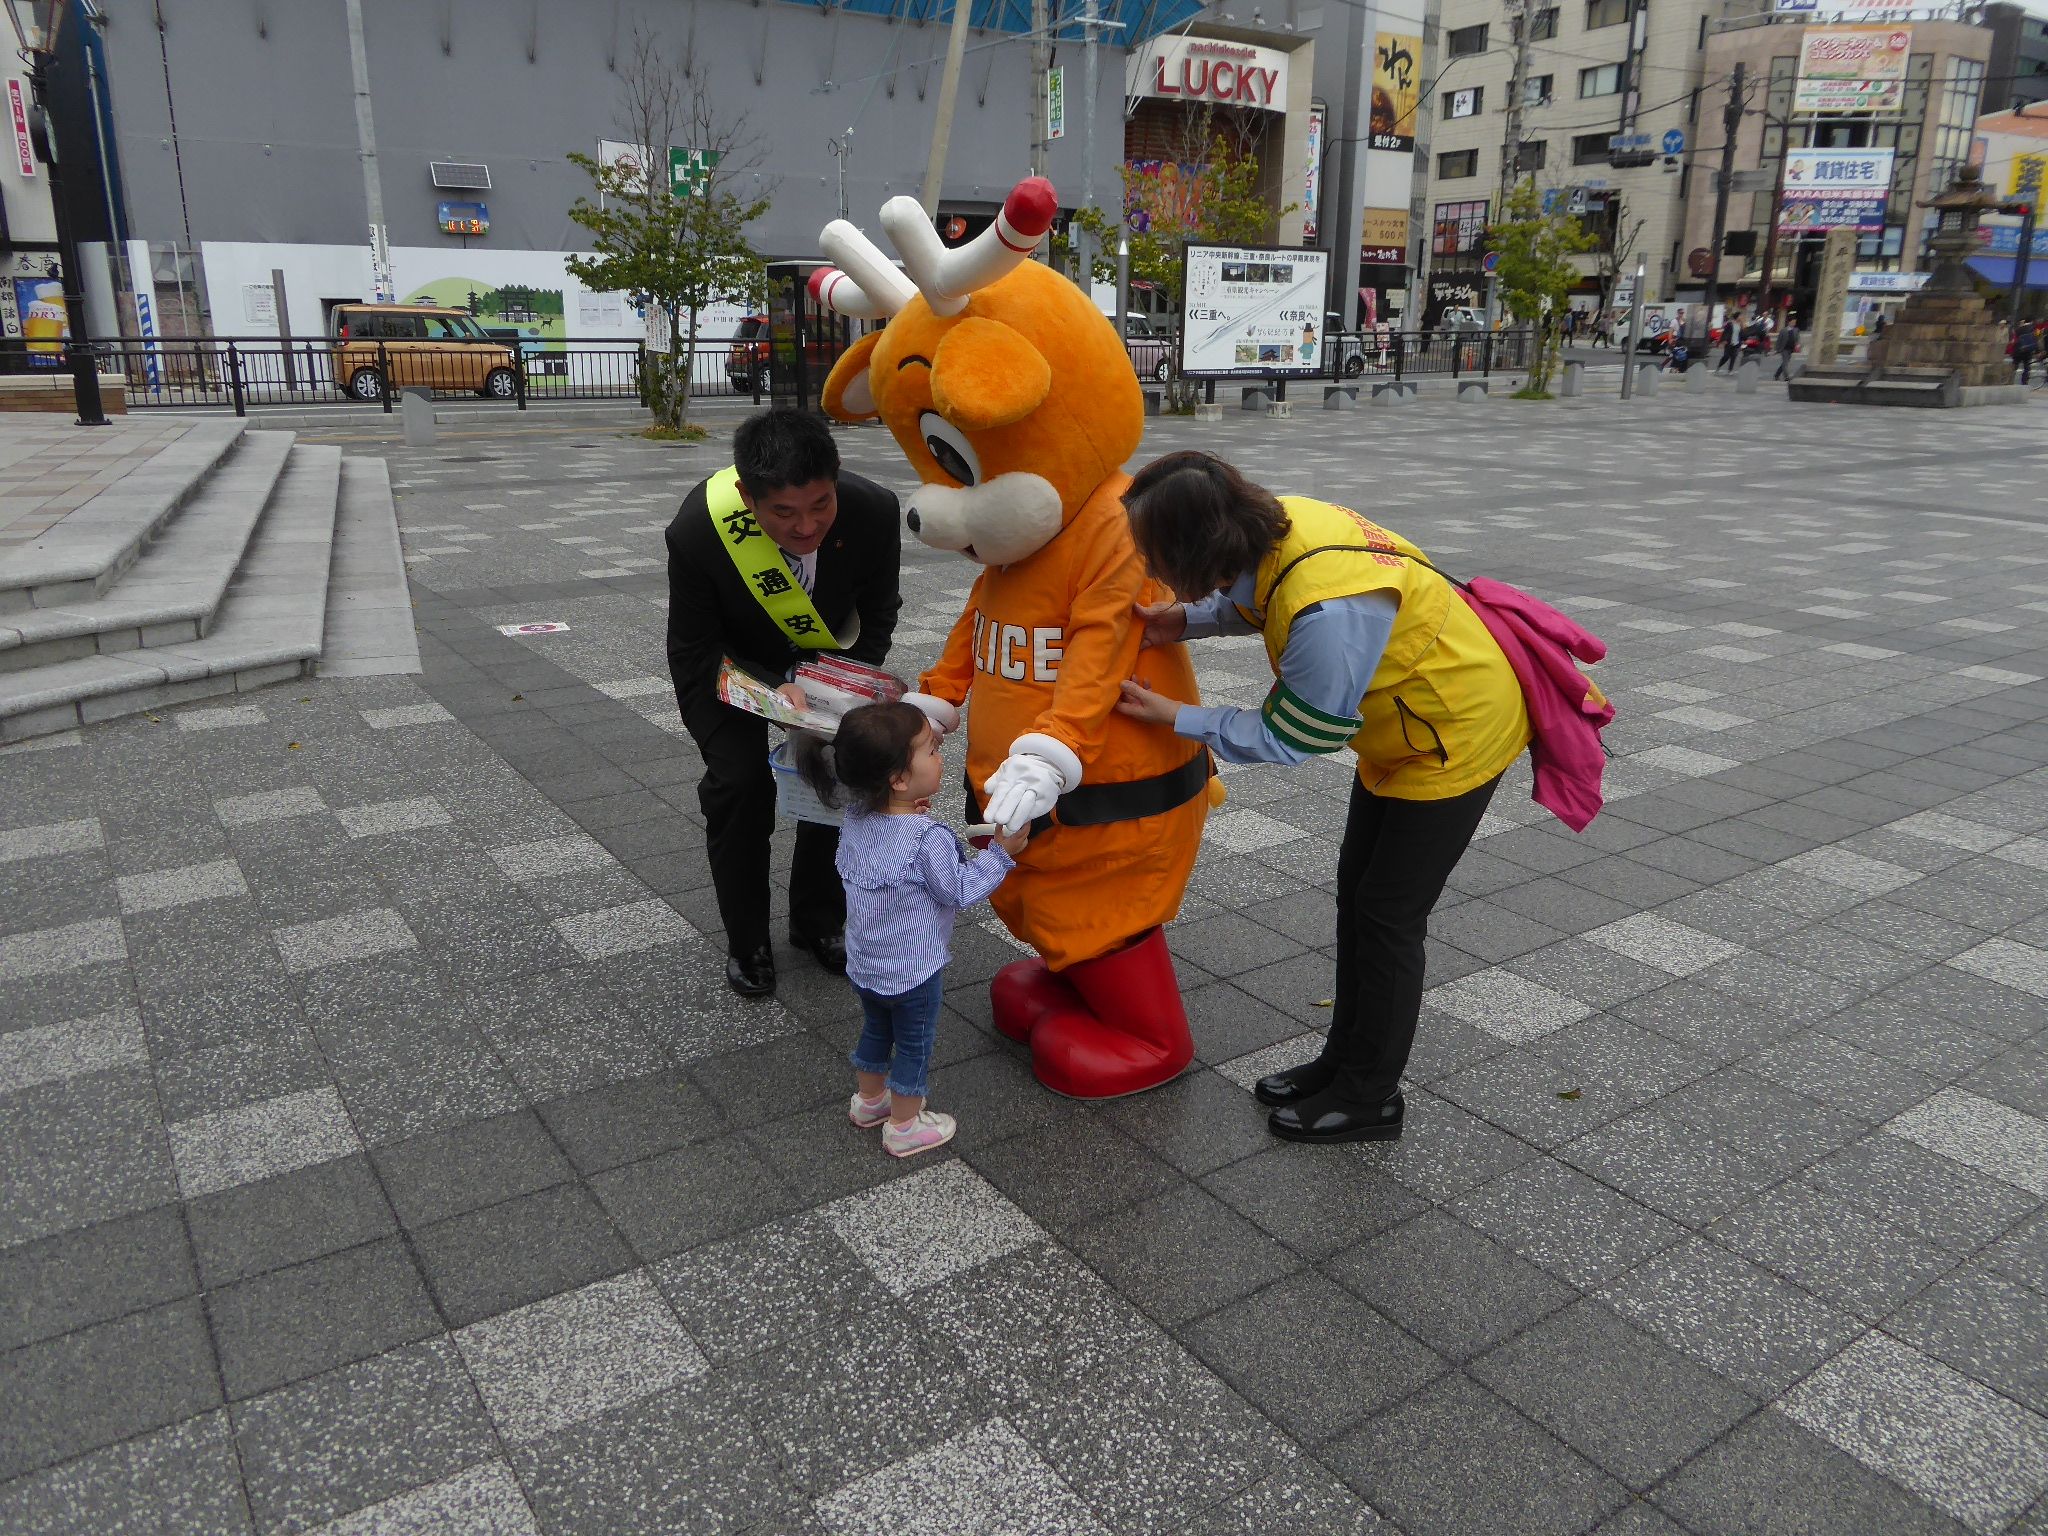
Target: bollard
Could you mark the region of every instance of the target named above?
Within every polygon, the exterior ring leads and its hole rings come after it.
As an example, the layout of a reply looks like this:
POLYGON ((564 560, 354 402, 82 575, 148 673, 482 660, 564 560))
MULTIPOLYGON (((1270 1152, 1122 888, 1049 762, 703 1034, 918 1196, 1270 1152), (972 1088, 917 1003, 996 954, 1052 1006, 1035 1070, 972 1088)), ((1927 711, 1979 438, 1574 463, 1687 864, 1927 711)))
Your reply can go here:
POLYGON ((1247 386, 1242 389, 1241 398, 1241 409, 1245 411, 1263 411, 1276 402, 1271 390, 1264 386, 1247 386))
POLYGON ((1160 416, 1163 412, 1164 391, 1152 388, 1142 390, 1144 401, 1144 413, 1148 416, 1160 416))
POLYGON ((1292 402, 1285 400, 1274 400, 1267 405, 1266 410, 1267 417, 1291 417, 1292 402))
POLYGON ((1488 384, 1484 381, 1466 379, 1460 382, 1457 391, 1457 404, 1484 404, 1488 397, 1488 384))
POLYGON ((1661 370, 1651 363, 1637 365, 1635 392, 1636 396, 1649 396, 1656 394, 1661 370))
POLYGON ((401 406, 404 440, 408 446, 430 446, 436 444, 437 434, 434 405, 431 390, 424 388, 406 388, 403 393, 401 406))
POLYGON ((1323 409, 1327 411, 1345 411, 1358 409, 1358 388, 1352 385, 1334 385, 1324 387, 1323 409))
POLYGON ((1683 377, 1687 392, 1695 395, 1707 393, 1711 388, 1707 369, 1702 365, 1695 365, 1686 370, 1683 377))
POLYGON ((1214 401, 1202 401, 1196 403, 1193 409, 1193 419, 1204 421, 1220 421, 1222 417, 1222 406, 1214 401))
POLYGON ((1564 365, 1558 393, 1563 398, 1578 398, 1584 394, 1583 366, 1575 361, 1564 365))
POLYGON ((1399 382, 1388 382, 1376 383, 1371 387, 1370 404, 1374 407, 1394 407, 1405 403, 1407 393, 1399 382))
POLYGON ((1752 395, 1757 394, 1761 377, 1760 365, 1752 360, 1741 363, 1736 370, 1736 389, 1738 395, 1752 395))

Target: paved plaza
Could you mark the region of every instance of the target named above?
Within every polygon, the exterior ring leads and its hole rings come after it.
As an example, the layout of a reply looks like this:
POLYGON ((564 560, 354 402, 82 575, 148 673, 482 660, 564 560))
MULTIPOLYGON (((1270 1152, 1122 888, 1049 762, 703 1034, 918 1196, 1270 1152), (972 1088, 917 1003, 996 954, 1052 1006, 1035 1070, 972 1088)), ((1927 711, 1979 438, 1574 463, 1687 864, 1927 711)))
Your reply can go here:
MULTIPOLYGON (((423 674, 307 681, 86 727, 0 753, 0 1532, 493 1536, 697 1532, 1079 1536, 2048 1533, 2048 443, 2039 409, 1862 412, 1712 395, 1392 409, 1153 423, 1143 453, 1209 446, 1273 488, 1345 501, 1412 537, 1447 569, 1513 580, 1560 604, 1610 643, 1609 809, 1581 836, 1530 804, 1526 765, 1511 774, 1432 924, 1428 991, 1399 1143, 1317 1149, 1274 1142, 1249 1084, 1314 1052, 1330 1011, 1334 865, 1348 766, 1231 770, 1173 941, 1200 1057, 1172 1086, 1104 1105, 1055 1099, 989 1025, 986 980, 1018 952, 982 907, 959 927, 932 1098, 960 1121, 952 1149, 899 1163, 846 1121, 853 994, 786 947, 773 1000, 727 993, 688 742, 665 674, 663 530, 685 488, 728 456, 530 416, 524 431, 450 434, 433 449, 345 443, 389 460, 416 604, 423 674)), ((933 658, 973 569, 907 542, 897 671, 933 658)), ((1256 640, 1195 647, 1206 697, 1254 704, 1271 677, 1256 640)), ((841 434, 850 467, 907 490, 895 445, 874 428, 841 434)))

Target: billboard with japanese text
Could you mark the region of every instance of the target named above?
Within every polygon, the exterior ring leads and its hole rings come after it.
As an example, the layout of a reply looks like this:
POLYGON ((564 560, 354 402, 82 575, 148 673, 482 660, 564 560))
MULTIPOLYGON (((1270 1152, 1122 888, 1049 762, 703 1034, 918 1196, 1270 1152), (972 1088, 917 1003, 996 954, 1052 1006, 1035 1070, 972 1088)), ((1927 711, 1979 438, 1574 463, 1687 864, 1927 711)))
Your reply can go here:
POLYGON ((1911 29, 1892 26, 1809 27, 1802 40, 1793 105, 1794 113, 1895 113, 1901 109, 1911 46, 1911 29))
POLYGON ((1183 374, 1192 377, 1275 376, 1318 373, 1322 368, 1321 340, 1327 285, 1328 252, 1320 250, 1188 244, 1185 251, 1181 337, 1183 374))
POLYGON ((1798 232, 1823 232, 1839 227, 1871 232, 1883 230, 1894 155, 1893 149, 1862 150, 1791 149, 1786 156, 1784 197, 1777 214, 1780 230, 1798 232))

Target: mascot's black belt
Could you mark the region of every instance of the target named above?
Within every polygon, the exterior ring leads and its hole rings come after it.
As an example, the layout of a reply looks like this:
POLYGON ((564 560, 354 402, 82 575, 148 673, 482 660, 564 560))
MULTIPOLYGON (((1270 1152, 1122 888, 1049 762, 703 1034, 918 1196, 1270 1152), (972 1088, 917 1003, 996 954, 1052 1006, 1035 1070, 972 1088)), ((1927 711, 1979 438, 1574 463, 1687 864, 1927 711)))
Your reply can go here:
MULTIPOLYGON (((1210 754, 1205 746, 1178 767, 1163 774, 1141 780, 1082 785, 1058 797, 1054 814, 1041 815, 1030 826, 1035 837, 1056 826, 1097 826, 1154 816, 1176 809, 1204 791, 1214 770, 1210 754)), ((971 824, 985 821, 979 796, 971 777, 966 780, 967 819, 971 824)))

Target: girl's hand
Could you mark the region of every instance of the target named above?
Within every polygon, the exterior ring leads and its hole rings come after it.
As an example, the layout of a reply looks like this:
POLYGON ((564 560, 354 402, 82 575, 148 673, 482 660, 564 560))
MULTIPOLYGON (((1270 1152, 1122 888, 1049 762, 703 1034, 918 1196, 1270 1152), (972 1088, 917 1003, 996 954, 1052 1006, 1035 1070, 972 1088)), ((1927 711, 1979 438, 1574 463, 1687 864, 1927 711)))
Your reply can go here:
POLYGON ((801 686, 792 681, 778 686, 775 691, 790 705, 799 710, 807 710, 809 706, 808 700, 801 686))
POLYGON ((1170 728, 1174 726, 1181 706, 1180 702, 1161 695, 1144 683, 1132 678, 1121 683, 1121 698, 1115 707, 1117 713, 1146 723, 1170 728))
POLYGON ((1187 622, 1185 605, 1177 601, 1156 604, 1134 603, 1133 608, 1134 615, 1142 625, 1141 649, 1179 642, 1184 636, 1187 622))
POLYGON ((1026 823, 1014 832, 1005 834, 999 834, 992 840, 1013 858, 1021 854, 1030 840, 1030 824, 1026 823))

